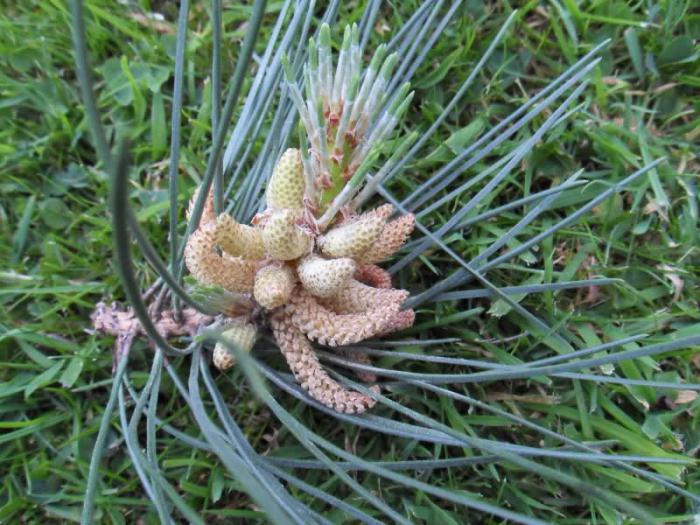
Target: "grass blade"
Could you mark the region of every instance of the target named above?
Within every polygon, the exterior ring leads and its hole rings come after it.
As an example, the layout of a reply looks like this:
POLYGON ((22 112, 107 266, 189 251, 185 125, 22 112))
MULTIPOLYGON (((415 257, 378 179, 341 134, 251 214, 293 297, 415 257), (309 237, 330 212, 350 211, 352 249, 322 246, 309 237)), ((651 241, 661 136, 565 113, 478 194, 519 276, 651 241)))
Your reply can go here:
MULTIPOLYGON (((90 459, 90 463, 83 501, 83 506, 81 518, 81 525, 92 525, 94 522, 94 509, 98 480, 99 482, 99 467, 103 456, 112 415, 117 402, 119 387, 127 369, 129 355, 127 351, 124 355, 119 358, 116 370, 113 376, 111 391, 101 419, 99 428, 93 449, 90 459)), ((124 348, 128 348, 132 345, 129 340, 122 343, 124 348)))

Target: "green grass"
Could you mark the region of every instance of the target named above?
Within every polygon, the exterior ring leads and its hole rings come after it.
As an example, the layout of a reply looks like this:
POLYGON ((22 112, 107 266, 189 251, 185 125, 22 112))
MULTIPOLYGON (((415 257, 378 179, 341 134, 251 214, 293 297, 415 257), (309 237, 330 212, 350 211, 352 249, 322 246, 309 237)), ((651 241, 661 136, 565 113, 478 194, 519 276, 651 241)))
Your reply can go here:
MULTIPOLYGON (((520 8, 515 24, 475 82, 414 161, 387 186, 399 201, 598 43, 611 38, 580 99, 586 104, 568 122, 553 129, 485 201, 479 212, 549 188, 581 168, 588 183, 566 193, 496 254, 524 243, 655 158, 668 160, 582 217, 488 274, 495 286, 532 286, 599 277, 619 280, 606 286, 510 296, 520 305, 559 330, 577 350, 644 332, 646 340, 626 343, 620 351, 700 336, 698 226, 700 12, 689 0, 640 3, 555 0, 548 2, 464 2, 414 78, 416 94, 404 129, 428 129, 459 88, 513 8, 520 8)), ((112 340, 89 332, 89 316, 97 301, 124 298, 113 262, 107 174, 97 161, 76 78, 67 9, 62 2, 36 0, 5 8, 0 16, 0 171, 0 261, 0 400, 0 523, 79 521, 93 445, 111 386, 112 340)), ((617 454, 694 459, 700 449, 700 401, 667 388, 596 382, 585 376, 540 376, 481 382, 476 374, 481 368, 526 363, 568 351, 556 334, 538 330, 504 299, 483 296, 420 303, 412 338, 457 338, 459 342, 411 343, 377 349, 376 366, 398 372, 413 372, 412 381, 430 380, 432 374, 471 375, 423 389, 404 383, 383 393, 402 406, 379 405, 372 414, 414 424, 442 425, 439 438, 397 437, 331 417, 274 389, 281 408, 342 450, 329 453, 335 459, 350 450, 369 462, 472 457, 474 464, 405 472, 430 486, 554 523, 618 523, 635 521, 601 499, 586 499, 562 481, 532 472, 519 458, 496 459, 479 451, 478 438, 550 451, 562 450, 561 436, 617 454), (545 428, 545 435, 513 415, 545 428), (441 364, 429 360, 436 356, 455 359, 441 364)), ((110 142, 129 137, 132 147, 131 203, 163 259, 167 260, 169 118, 173 89, 177 5, 169 2, 118 3, 95 0, 86 4, 89 48, 103 120, 110 142), (152 10, 163 12, 166 22, 152 23, 141 15, 152 10)), ((185 501, 209 522, 262 517, 219 459, 159 430, 157 452, 162 473, 185 501)), ((205 172, 211 137, 209 74, 212 48, 209 2, 191 5, 184 71, 179 201, 182 207, 205 172)), ((663 523, 689 523, 697 509, 690 500, 638 475, 599 462, 524 457, 637 503, 663 523)), ((314 459, 280 420, 285 415, 260 400, 241 371, 213 378, 253 449, 275 458, 314 459)), ((96 521, 108 523, 158 522, 158 513, 139 483, 115 414, 102 464, 96 521)), ((503 522, 395 480, 353 471, 351 477, 412 523, 503 522)), ((698 344, 619 363, 551 373, 613 374, 623 380, 698 383, 698 344)), ((444 235, 444 244, 469 262, 506 234, 531 208, 520 207, 444 235)), ((399 270, 397 282, 418 295, 460 267, 444 249, 433 246, 399 270)), ((251 8, 226 4, 223 15, 222 79, 230 78, 251 8)), ((187 405, 175 393, 170 377, 163 373, 157 416, 193 437, 204 439, 187 405)), ((295 469, 293 475, 382 520, 373 508, 326 468, 295 469)), ((417 7, 402 1, 398 11, 382 5, 368 49, 388 40, 417 7)), ((692 492, 700 482, 700 471, 695 464, 641 463, 645 470, 670 477, 692 492)), ((479 184, 420 217, 421 223, 436 232, 484 185, 479 184)), ((528 138, 550 113, 545 113, 448 187, 450 191, 528 138)), ((137 389, 146 385, 154 353, 143 340, 132 350, 130 378, 137 389)), ((352 521, 294 488, 289 490, 333 522, 352 521)), ((270 2, 263 22, 261 43, 271 32, 280 4, 270 2)), ((342 7, 340 21, 359 21, 364 4, 342 7)), ((137 276, 144 290, 153 280, 153 273, 140 261, 137 276)), ((179 358, 171 362, 186 382, 190 360, 179 358)), ((275 357, 263 361, 285 371, 275 357)), ((146 443, 145 425, 137 434, 146 443)))

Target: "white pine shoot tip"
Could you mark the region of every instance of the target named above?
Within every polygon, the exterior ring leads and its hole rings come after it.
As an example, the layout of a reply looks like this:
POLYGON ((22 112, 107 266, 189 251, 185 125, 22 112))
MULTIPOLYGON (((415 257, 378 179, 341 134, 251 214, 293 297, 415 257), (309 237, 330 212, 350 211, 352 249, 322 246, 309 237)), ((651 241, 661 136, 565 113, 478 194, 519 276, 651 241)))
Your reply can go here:
POLYGON ((314 188, 307 188, 306 195, 321 212, 332 209, 332 217, 325 216, 321 223, 327 225, 341 208, 350 203, 360 189, 365 177, 377 159, 381 143, 392 133, 411 102, 410 84, 406 83, 388 92, 387 87, 398 83, 393 77, 398 59, 396 53, 387 56, 387 46, 380 45, 366 69, 362 70, 358 27, 354 25, 345 27, 343 41, 335 64, 332 56, 330 27, 326 23, 320 29, 318 41, 311 38, 308 43, 309 59, 303 70, 302 90, 286 57, 282 61, 291 99, 299 113, 301 122, 306 132, 308 152, 303 158, 306 181, 313 182, 314 188), (352 180, 351 189, 346 189, 347 183, 352 180))

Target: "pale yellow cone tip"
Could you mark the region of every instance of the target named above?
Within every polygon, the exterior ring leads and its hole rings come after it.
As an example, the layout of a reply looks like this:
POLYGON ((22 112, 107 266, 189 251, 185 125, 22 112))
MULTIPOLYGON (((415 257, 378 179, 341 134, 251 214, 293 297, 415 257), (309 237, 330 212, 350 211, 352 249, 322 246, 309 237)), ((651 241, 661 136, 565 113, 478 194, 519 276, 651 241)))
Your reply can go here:
POLYGON ((322 253, 327 256, 336 258, 341 257, 359 258, 370 248, 381 232, 385 223, 385 219, 378 215, 370 215, 361 217, 352 222, 346 223, 332 229, 319 239, 319 245, 322 253))
MULTIPOLYGON (((245 353, 249 353, 253 348, 257 335, 257 329, 253 324, 240 320, 236 320, 229 325, 220 335, 231 345, 235 346, 245 353)), ((215 346, 213 354, 213 363, 219 370, 224 371, 234 366, 236 362, 235 355, 225 344, 218 342, 215 346)))
POLYGON ((309 255, 302 260, 297 268, 297 272, 300 280, 304 287, 313 295, 319 297, 326 298, 336 294, 345 286, 355 273, 356 265, 352 259, 348 258, 331 259, 327 260, 315 255, 309 255))
POLYGON ((266 201, 269 208, 276 209, 301 209, 303 206, 303 201, 305 190, 305 182, 301 154, 299 150, 290 148, 285 151, 277 163, 268 184, 266 192, 266 201))
POLYGON ((228 214, 222 213, 216 218, 215 240, 221 250, 233 256, 238 256, 245 259, 258 260, 263 259, 265 255, 263 242, 260 230, 252 226, 244 225, 237 222, 228 214))
POLYGON ((262 237, 265 250, 268 256, 273 259, 284 261, 296 259, 309 252, 312 246, 312 239, 310 235, 299 228, 296 224, 297 214, 291 210, 286 209, 274 212, 269 218, 262 229, 262 237))
POLYGON ((259 269, 256 275, 253 294, 256 301, 262 306, 267 309, 272 309, 281 306, 289 301, 296 283, 292 269, 285 265, 280 265, 274 263, 259 269))

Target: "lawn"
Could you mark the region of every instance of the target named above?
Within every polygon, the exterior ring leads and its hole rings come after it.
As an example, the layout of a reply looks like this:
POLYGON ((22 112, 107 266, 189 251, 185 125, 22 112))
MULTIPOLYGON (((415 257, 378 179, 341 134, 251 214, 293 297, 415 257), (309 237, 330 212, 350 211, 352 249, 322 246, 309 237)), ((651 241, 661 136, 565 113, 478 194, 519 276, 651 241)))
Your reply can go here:
MULTIPOLYGON (((414 327, 366 346, 386 385, 381 402, 365 416, 340 417, 310 402, 289 378, 285 363, 264 337, 253 354, 263 366, 272 400, 252 369, 202 372, 207 388, 198 400, 184 400, 173 377, 187 382, 200 357, 154 358, 154 348, 143 337, 131 348, 126 392, 115 402, 99 468, 93 523, 124 523, 197 522, 266 522, 264 490, 240 476, 212 442, 201 415, 238 428, 267 474, 307 506, 307 522, 505 523, 690 523, 698 519, 700 428, 700 300, 698 192, 700 162, 700 7, 691 0, 628 1, 562 0, 520 2, 467 0, 462 2, 394 2, 342 2, 331 32, 339 45, 346 23, 364 26, 367 63, 375 49, 398 35, 415 93, 398 134, 418 130, 418 147, 373 203, 394 199, 416 215, 420 225, 402 252, 387 264, 417 312, 414 327), (511 136, 486 134, 592 50, 585 87, 564 105, 576 82, 511 136), (315 433, 332 465, 323 463, 304 437, 315 433), (461 89, 501 29, 502 36, 466 89, 461 89), (485 136, 495 146, 479 158, 469 148, 485 136), (468 262, 489 280, 469 280, 468 262), (511 169, 490 188, 488 183, 512 159, 511 169), (405 22, 423 13, 423 21, 402 32, 405 22), (145 491, 141 477, 157 488, 145 491)), ((112 387, 114 338, 93 330, 90 317, 98 302, 126 301, 114 255, 110 191, 113 175, 97 153, 75 67, 69 6, 59 0, 8 2, 0 14, 0 262, 0 474, 0 523, 80 522, 94 446, 112 387)), ((213 140, 212 107, 220 103, 211 69, 215 29, 210 2, 191 2, 182 67, 181 145, 177 167, 170 170, 171 118, 176 76, 178 3, 161 0, 124 1, 87 0, 84 7, 88 50, 102 122, 114 156, 126 138, 130 145, 128 196, 140 224, 164 261, 169 261, 169 176, 177 175, 177 233, 185 235, 187 202, 206 172, 213 140)), ((264 138, 278 132, 265 112, 229 201, 240 216, 257 207, 263 189, 251 183, 272 164, 264 138)), ((221 84, 233 75, 254 7, 225 0, 222 13, 221 84)), ((231 115, 235 126, 281 12, 287 24, 296 12, 283 2, 267 2, 241 100, 231 115)), ((142 291, 155 283, 156 275, 134 244, 135 276, 142 291)), ((355 381, 347 360, 321 351, 326 365, 355 381)), ((327 7, 316 2, 312 32, 327 7)), ((284 83, 270 90, 273 113, 284 83)), ((299 133, 292 126, 288 144, 299 145, 299 133)))

